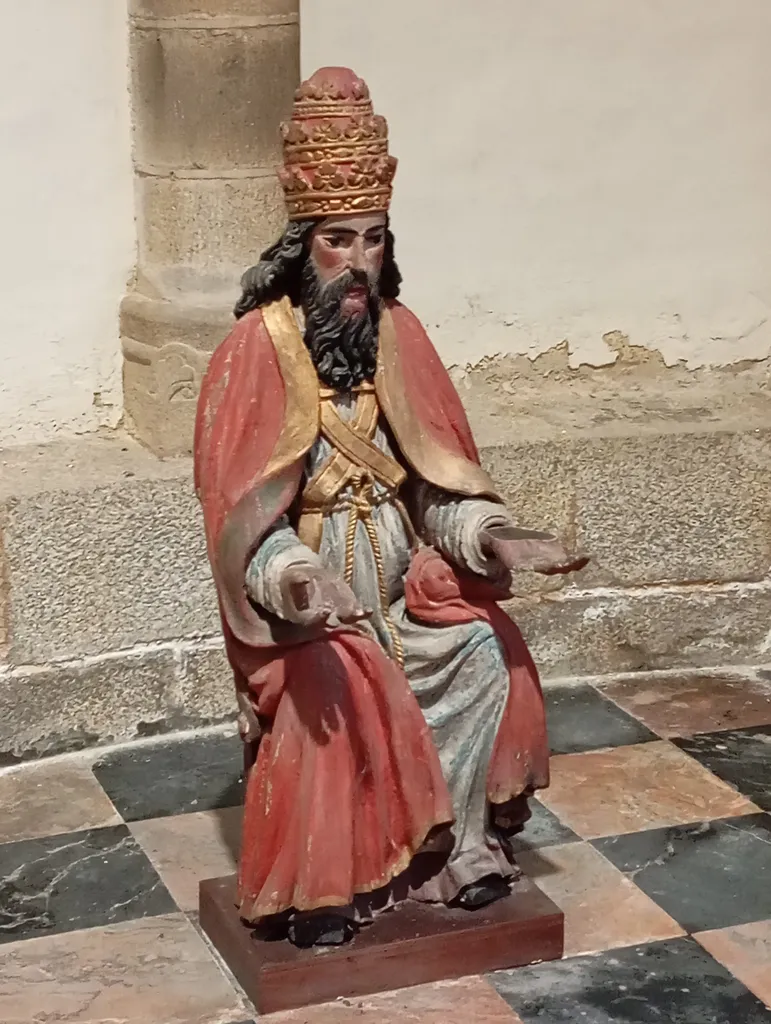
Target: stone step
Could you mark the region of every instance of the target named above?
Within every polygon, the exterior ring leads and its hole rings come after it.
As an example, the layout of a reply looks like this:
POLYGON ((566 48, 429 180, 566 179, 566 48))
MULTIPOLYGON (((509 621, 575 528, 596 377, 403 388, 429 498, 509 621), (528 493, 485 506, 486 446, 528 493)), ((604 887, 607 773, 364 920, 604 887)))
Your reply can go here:
MULTIPOLYGON (((121 432, 0 452, 0 539, 2 543, 2 614, 0 618, 0 759, 38 755, 220 721, 233 715, 232 683, 221 649, 218 615, 188 458, 160 461, 121 432)), ((528 441, 518 429, 506 444, 483 444, 483 458, 520 523, 553 529, 594 556, 593 565, 576 580, 522 581, 522 597, 510 603, 545 678, 767 662, 771 646, 771 431, 750 415, 742 429, 734 422, 677 421, 665 430, 556 433, 528 441)))

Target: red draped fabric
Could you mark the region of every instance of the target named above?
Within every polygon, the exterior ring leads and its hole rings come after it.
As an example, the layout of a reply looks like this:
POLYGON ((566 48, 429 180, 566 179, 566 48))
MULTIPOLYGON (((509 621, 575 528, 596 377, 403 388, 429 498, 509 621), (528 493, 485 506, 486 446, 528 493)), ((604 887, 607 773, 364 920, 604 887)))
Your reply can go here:
MULTIPOLYGON (((248 784, 239 883, 242 913, 251 920, 287 909, 349 904, 354 895, 381 887, 402 871, 434 827, 452 821, 451 802, 428 727, 403 672, 374 641, 351 629, 312 635, 267 621, 246 599, 243 583, 248 560, 268 526, 290 506, 301 482, 304 452, 316 436, 318 409, 311 400, 303 410, 291 405, 307 356, 302 347, 282 350, 259 309, 244 317, 214 354, 202 386, 195 433, 195 479, 204 514, 209 553, 220 600, 227 651, 239 688, 247 692, 265 730, 248 784), (304 439, 292 460, 281 457, 298 437, 304 439)), ((517 629, 495 603, 497 596, 460 578, 435 554, 420 554, 408 577, 408 604, 417 618, 439 625, 485 618, 498 633, 510 666, 511 694, 490 769, 489 795, 499 802, 546 782, 546 749, 542 701, 537 675, 517 629)), ((434 348, 416 318, 399 303, 389 306, 395 333, 387 381, 398 382, 404 393, 385 397, 405 459, 431 473, 446 455, 467 494, 485 490, 476 447, 460 400, 434 348), (405 401, 412 420, 399 420, 405 401)))

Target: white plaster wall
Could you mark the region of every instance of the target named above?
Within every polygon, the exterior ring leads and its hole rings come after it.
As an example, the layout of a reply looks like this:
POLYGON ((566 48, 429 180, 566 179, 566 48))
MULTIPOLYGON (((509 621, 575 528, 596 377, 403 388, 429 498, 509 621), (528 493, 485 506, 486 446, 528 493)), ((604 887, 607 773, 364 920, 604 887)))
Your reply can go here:
POLYGON ((3 0, 0 43, 0 445, 36 441, 115 424, 121 415, 121 366, 117 309, 135 258, 127 58, 127 6, 125 0, 3 0))
POLYGON ((660 350, 670 364, 682 359, 695 366, 764 358, 771 350, 771 2, 765 0, 391 0, 303 0, 302 11, 304 73, 326 64, 350 64, 369 81, 378 111, 390 118, 393 151, 400 159, 393 216, 399 258, 406 280, 404 296, 431 328, 446 361, 463 365, 500 352, 538 354, 567 338, 573 365, 614 361, 602 334, 620 329, 635 343, 660 350))

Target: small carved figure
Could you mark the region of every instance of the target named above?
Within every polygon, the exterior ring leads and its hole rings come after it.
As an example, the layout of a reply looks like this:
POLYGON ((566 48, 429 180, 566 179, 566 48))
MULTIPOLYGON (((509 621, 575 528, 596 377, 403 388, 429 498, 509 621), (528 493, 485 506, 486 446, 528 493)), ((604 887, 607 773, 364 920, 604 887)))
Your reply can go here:
POLYGON ((292 121, 282 126, 286 165, 280 173, 290 220, 282 237, 243 278, 235 328, 214 354, 203 382, 196 424, 195 469, 228 654, 236 681, 248 776, 238 894, 241 918, 303 946, 343 943, 380 911, 408 898, 475 908, 507 895, 518 872, 509 841, 529 817, 528 796, 548 783, 548 757, 543 700, 536 670, 519 631, 497 603, 510 595, 512 570, 566 573, 582 566, 554 537, 516 528, 480 462, 463 407, 438 355, 416 317, 398 301, 400 279, 388 217, 396 161, 388 153, 387 122, 374 114, 366 84, 346 68, 321 69, 298 90, 292 121))

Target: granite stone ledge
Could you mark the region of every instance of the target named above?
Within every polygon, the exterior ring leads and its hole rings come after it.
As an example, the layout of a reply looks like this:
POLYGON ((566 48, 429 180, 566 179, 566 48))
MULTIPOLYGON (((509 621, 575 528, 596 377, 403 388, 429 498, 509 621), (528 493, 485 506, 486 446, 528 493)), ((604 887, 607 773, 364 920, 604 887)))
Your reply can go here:
POLYGON ((237 709, 233 677, 219 641, 168 644, 156 648, 118 651, 106 656, 48 665, 45 669, 32 666, 14 669, 0 669, 0 765, 113 743, 134 740, 234 721, 237 709))
POLYGON ((519 625, 544 676, 569 677, 665 669, 759 664, 768 660, 769 624, 771 620, 771 586, 743 584, 719 588, 699 587, 644 588, 634 591, 592 590, 545 596, 538 600, 510 602, 506 608, 519 625))
MULTIPOLYGON (((762 662, 771 610, 770 590, 761 582, 747 582, 766 576, 769 560, 771 488, 767 462, 770 433, 753 430, 747 434, 711 433, 548 441, 488 446, 482 456, 519 521, 551 529, 595 555, 594 566, 574 581, 522 579, 524 600, 516 612, 546 677, 762 662), (701 473, 720 482, 707 488, 698 483, 701 473)), ((53 663, 120 653, 140 647, 181 644, 183 668, 176 676, 166 704, 209 722, 229 712, 232 684, 221 653, 202 640, 219 637, 220 626, 189 458, 158 459, 120 431, 57 444, 0 451, 0 573, 0 648, 10 669, 49 668, 53 663)))
MULTIPOLYGON (((237 711, 232 674, 217 636, 201 640, 177 642, 55 664, 0 670, 0 764, 157 735, 234 720, 237 711)), ((771 610, 771 590, 749 586, 716 592, 680 593, 585 593, 579 596, 549 595, 538 601, 513 602, 509 610, 524 632, 547 687, 551 679, 607 676, 612 673, 641 673, 663 669, 740 665, 747 671, 749 662, 767 663, 766 641, 771 610)))
POLYGON ((720 430, 708 431, 674 431, 658 434, 613 434, 603 437, 577 437, 493 445, 482 448, 483 463, 499 485, 504 500, 522 525, 554 530, 570 544, 592 556, 592 562, 581 575, 581 586, 628 586, 763 580, 771 569, 771 430, 720 430))
POLYGON ((197 500, 193 492, 190 461, 179 459, 163 463, 120 434, 108 440, 95 439, 66 446, 45 446, 7 453, 0 505, 9 599, 9 662, 11 666, 39 665, 130 648, 143 644, 218 634, 219 621, 197 500))
POLYGON ((169 696, 169 706, 175 710, 176 716, 190 725, 219 723, 234 718, 237 712, 236 693, 233 672, 227 660, 223 645, 214 646, 210 645, 204 647, 188 646, 180 654, 176 684, 173 691, 169 696))
POLYGON ((0 675, 0 765, 141 737, 161 727, 167 712, 165 693, 174 680, 174 659, 170 650, 102 659, 92 663, 54 665, 44 669, 30 667, 0 675))

